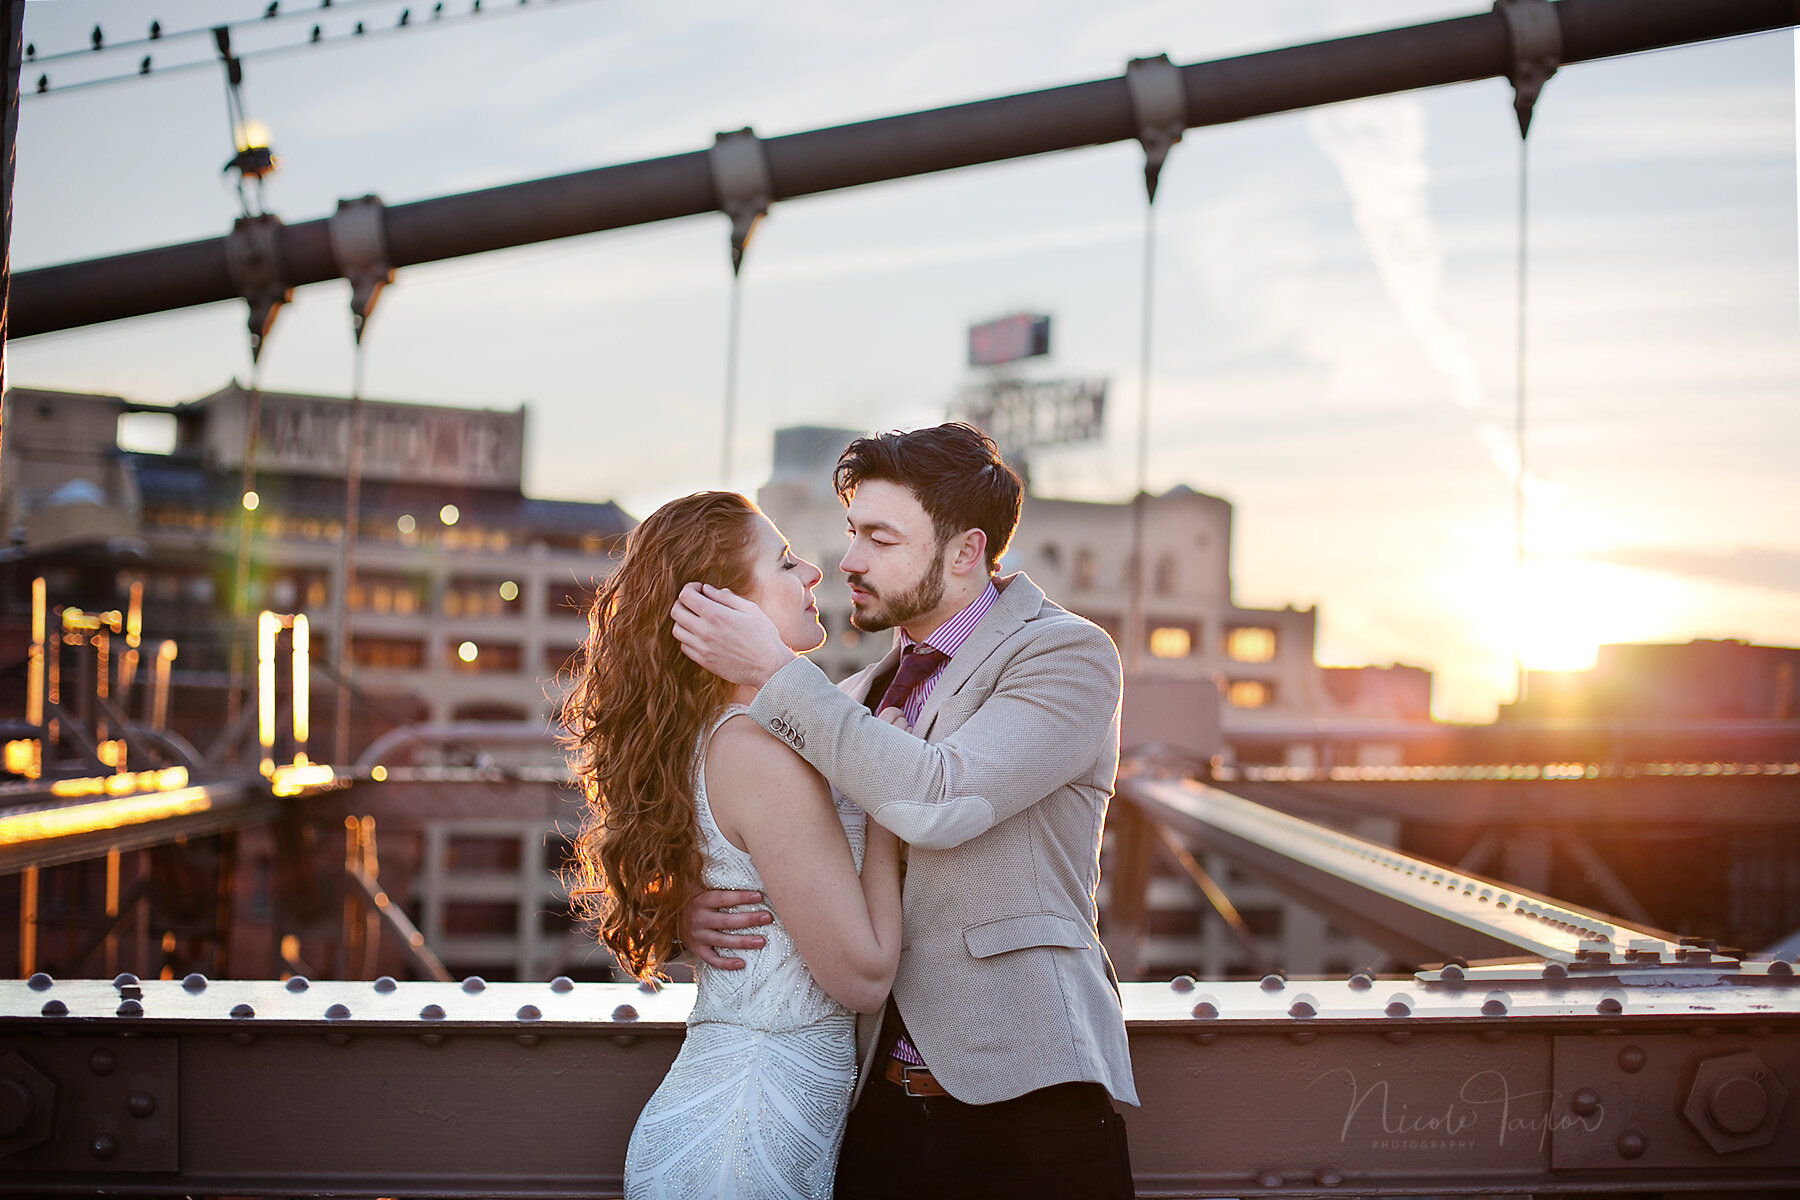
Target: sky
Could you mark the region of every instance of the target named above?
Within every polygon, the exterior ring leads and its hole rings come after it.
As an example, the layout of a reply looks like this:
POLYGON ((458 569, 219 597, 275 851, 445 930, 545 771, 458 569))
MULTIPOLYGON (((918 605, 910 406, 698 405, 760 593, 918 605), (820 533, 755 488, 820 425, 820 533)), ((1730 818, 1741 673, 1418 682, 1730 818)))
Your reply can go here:
MULTIPOLYGON (((1433 669, 1436 716, 1482 722, 1513 696, 1515 652, 1529 668, 1581 668, 1599 643, 1727 638, 1800 646, 1800 254, 1797 249, 1795 34, 1785 31, 1565 68, 1544 87, 1529 140, 1524 416, 1525 571, 1515 567, 1520 141, 1508 83, 1484 81, 1190 131, 1169 155, 1156 201, 1146 484, 1156 493, 1181 483, 1234 503, 1234 598, 1251 607, 1316 606, 1322 664, 1405 663, 1433 669)), ((601 0, 445 1, 440 23, 420 1, 345 0, 305 17, 261 22, 262 0, 39 0, 27 6, 25 37, 35 50, 19 120, 12 259, 15 271, 226 234, 240 202, 221 167, 233 150, 221 69, 167 70, 214 54, 208 36, 88 52, 96 23, 109 44, 228 23, 244 63, 243 102, 283 160, 261 200, 289 224, 327 216, 341 199, 373 194, 392 204, 709 147, 716 132, 751 126, 763 137, 1117 75, 1131 58, 1162 53, 1181 64, 1485 11, 1491 5, 1422 0, 872 3, 601 0), (316 22, 322 44, 259 57, 256 48, 302 41, 316 22), (58 90, 109 74, 130 80, 58 90)), ((937 422, 973 378, 965 360, 968 325, 1016 310, 1051 314, 1053 353, 1026 374, 1109 381, 1105 438, 1035 455, 1032 486, 1044 495, 1124 501, 1137 487, 1146 208, 1140 146, 1125 142, 781 202, 759 226, 745 260, 731 473, 721 479, 730 272, 728 220, 719 213, 404 269, 372 313, 362 352, 365 397, 527 411, 526 491, 542 497, 616 501, 637 516, 697 487, 756 488, 768 475, 773 429, 803 423, 879 430, 937 422)), ((189 401, 251 374, 243 305, 227 303, 18 340, 6 346, 7 384, 112 393, 152 403, 189 401)), ((355 374, 346 283, 303 287, 280 313, 261 360, 264 388, 347 396, 355 374)))

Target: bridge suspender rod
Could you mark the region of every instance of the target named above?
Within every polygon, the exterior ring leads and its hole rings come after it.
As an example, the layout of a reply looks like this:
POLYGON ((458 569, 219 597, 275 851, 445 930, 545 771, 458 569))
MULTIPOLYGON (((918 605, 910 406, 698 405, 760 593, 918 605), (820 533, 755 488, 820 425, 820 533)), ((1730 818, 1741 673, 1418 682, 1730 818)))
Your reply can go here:
MULTIPOLYGON (((1126 78, 1122 76, 762 140, 775 201, 1037 154, 1136 139, 1141 132, 1126 78)), ((1180 67, 1189 129, 1369 96, 1510 75, 1517 67, 1507 19, 1493 12, 1180 67)), ((709 150, 697 151, 388 207, 385 216, 391 266, 400 267, 719 210, 709 150)), ((227 264, 226 239, 218 238, 14 274, 10 337, 20 337, 239 297, 227 264)), ((1794 0, 1561 0, 1553 6, 1560 23, 1564 64, 1792 26, 1800 21, 1794 0)), ((345 273, 332 254, 328 218, 282 227, 279 258, 293 287, 337 279, 345 273)))

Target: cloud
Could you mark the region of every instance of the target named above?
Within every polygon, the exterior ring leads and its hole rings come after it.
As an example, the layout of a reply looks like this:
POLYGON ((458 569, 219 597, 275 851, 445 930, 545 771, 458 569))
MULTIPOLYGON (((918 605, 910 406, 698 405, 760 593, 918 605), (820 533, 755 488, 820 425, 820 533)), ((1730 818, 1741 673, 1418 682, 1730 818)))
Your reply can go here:
POLYGON ((1591 559, 1682 577, 1780 592, 1800 593, 1800 550, 1769 547, 1738 547, 1723 554, 1668 548, 1634 547, 1588 555, 1591 559))

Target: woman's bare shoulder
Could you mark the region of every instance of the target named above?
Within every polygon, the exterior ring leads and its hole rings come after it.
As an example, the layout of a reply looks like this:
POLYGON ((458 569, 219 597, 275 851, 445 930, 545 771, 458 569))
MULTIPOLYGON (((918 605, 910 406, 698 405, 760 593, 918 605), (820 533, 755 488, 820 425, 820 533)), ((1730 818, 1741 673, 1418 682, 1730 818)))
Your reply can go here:
POLYGON ((737 791, 759 790, 759 786, 773 783, 790 784, 820 777, 809 765, 782 742, 764 730, 746 714, 738 714, 725 721, 713 735, 707 754, 708 788, 724 787, 737 791))

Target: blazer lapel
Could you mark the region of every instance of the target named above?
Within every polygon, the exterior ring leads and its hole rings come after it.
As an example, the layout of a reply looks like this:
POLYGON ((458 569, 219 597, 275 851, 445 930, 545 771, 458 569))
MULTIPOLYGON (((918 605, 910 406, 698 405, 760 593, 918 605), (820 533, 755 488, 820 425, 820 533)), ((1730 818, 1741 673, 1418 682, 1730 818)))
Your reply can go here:
POLYGON ((928 738, 934 721, 943 706, 973 675, 979 666, 1029 619, 1037 614, 1044 602, 1044 594, 1022 571, 995 581, 999 596, 959 647, 935 685, 921 713, 915 730, 921 738, 928 738))

